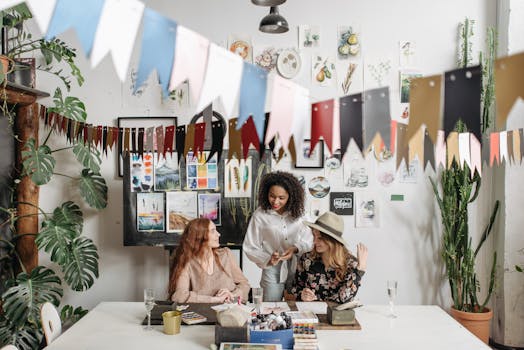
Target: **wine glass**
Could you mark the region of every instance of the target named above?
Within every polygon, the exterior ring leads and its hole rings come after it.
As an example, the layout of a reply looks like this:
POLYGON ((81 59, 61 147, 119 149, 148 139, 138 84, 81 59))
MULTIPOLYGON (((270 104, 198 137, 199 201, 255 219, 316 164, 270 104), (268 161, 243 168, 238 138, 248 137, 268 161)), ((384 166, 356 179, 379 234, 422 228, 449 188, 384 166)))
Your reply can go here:
POLYGON ((148 320, 147 325, 144 330, 148 330, 148 331, 153 329, 151 326, 151 312, 154 307, 155 303, 155 294, 153 289, 147 288, 145 289, 144 290, 144 302, 147 314, 147 318, 148 320))
POLYGON ((394 300, 397 294, 397 286, 398 282, 395 280, 388 280, 387 283, 387 289, 389 300, 390 313, 389 316, 391 318, 397 318, 397 316, 394 311, 394 300))

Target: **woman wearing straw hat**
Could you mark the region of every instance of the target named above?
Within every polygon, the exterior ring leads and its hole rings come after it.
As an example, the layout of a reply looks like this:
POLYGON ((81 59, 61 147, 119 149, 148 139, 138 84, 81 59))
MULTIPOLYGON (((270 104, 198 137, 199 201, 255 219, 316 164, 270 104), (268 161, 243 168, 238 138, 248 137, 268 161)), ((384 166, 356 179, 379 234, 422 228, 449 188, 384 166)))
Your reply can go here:
POLYGON ((314 223, 305 221, 305 224, 312 228, 314 240, 314 247, 312 251, 302 255, 298 264, 294 284, 290 292, 297 300, 310 301, 319 300, 343 303, 353 300, 360 286, 362 277, 365 271, 368 252, 366 246, 361 243, 357 244, 357 257, 353 256, 347 248, 347 244, 342 237, 344 225, 342 218, 332 212, 325 212, 314 223))

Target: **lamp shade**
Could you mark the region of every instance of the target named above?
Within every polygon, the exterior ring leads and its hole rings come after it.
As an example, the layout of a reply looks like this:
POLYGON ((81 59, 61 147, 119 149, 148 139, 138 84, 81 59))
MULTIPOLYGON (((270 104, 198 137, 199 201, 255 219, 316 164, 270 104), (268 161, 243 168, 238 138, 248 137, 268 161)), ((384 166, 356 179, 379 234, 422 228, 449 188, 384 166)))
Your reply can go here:
POLYGON ((289 27, 288 23, 285 18, 281 16, 278 12, 278 8, 276 6, 272 6, 269 14, 264 17, 261 21, 259 26, 259 30, 266 33, 284 33, 288 31, 289 27))
POLYGON ((287 0, 251 0, 253 4, 260 6, 277 6, 282 4, 287 0))

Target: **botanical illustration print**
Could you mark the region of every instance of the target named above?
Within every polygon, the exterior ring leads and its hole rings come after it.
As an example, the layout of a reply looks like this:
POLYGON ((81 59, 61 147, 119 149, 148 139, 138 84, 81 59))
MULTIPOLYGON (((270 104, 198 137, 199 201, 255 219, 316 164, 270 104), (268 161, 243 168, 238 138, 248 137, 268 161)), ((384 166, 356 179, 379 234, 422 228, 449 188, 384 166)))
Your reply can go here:
POLYGON ((360 52, 360 36, 357 32, 354 27, 350 26, 338 26, 338 53, 339 59, 346 59, 350 57, 358 56, 360 52))
POLYGON ((416 43, 413 41, 400 41, 399 44, 399 66, 402 67, 414 67, 415 65, 416 43))
POLYGON ((320 41, 321 37, 320 32, 320 26, 300 25, 299 28, 299 49, 308 48, 316 48, 320 46, 320 41))
POLYGON ((326 57, 319 55, 312 55, 312 83, 316 85, 325 87, 332 86, 336 83, 336 68, 334 63, 330 57, 326 57))
MULTIPOLYGON (((385 84, 387 84, 387 79, 389 78, 389 74, 391 69, 391 64, 390 60, 386 60, 373 64, 367 64, 368 71, 367 72, 372 79, 376 82, 376 87, 381 87, 385 84)), ((366 75, 365 79, 368 76, 366 75)), ((366 88, 370 88, 369 86, 366 88)))
POLYGON ((267 47, 262 50, 262 51, 255 55, 255 64, 269 72, 275 69, 277 64, 277 59, 278 55, 277 50, 273 47, 267 47))
POLYGON ((175 101, 177 106, 180 107, 187 107, 190 105, 189 98, 189 82, 187 81, 183 83, 180 86, 173 90, 169 92, 169 98, 174 101, 175 101))
POLYGON ((251 197, 252 179, 252 162, 251 158, 239 160, 237 159, 224 160, 225 165, 224 176, 224 197, 251 197))

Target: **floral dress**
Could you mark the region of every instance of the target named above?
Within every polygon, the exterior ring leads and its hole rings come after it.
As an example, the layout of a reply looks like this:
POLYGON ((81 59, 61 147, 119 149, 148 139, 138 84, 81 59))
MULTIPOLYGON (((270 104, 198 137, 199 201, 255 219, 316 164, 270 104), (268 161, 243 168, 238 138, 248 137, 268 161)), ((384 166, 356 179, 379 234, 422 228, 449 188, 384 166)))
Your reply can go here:
POLYGON ((341 281, 337 281, 335 269, 330 267, 326 268, 322 261, 321 257, 313 258, 310 251, 302 255, 298 264, 294 284, 290 291, 296 298, 296 300, 301 300, 301 293, 303 289, 308 288, 314 292, 318 300, 325 301, 331 301, 339 303, 344 303, 353 300, 360 286, 361 278, 365 272, 357 269, 358 261, 354 256, 350 255, 347 261, 348 268, 344 277, 341 281))

